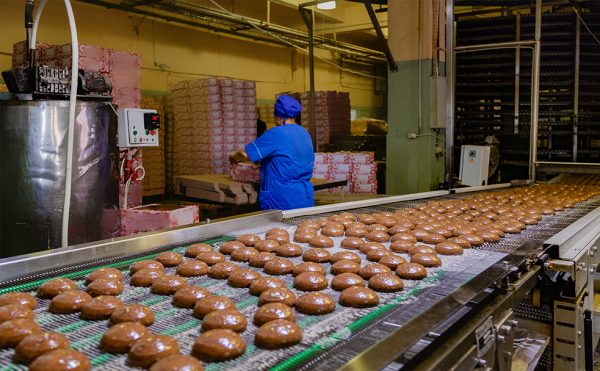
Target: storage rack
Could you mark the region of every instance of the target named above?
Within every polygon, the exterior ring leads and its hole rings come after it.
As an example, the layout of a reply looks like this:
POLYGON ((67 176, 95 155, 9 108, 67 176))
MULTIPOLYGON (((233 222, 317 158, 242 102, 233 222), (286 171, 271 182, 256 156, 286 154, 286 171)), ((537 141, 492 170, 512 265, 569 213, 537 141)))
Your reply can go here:
MULTIPOLYGON (((598 90, 599 85, 600 47, 579 20, 575 12, 565 13, 549 13, 542 16, 541 58, 539 110, 538 160, 570 162, 599 162, 600 136, 596 133, 600 123, 600 100, 598 90)), ((503 180, 527 178, 530 126, 532 51, 528 48, 514 49, 499 49, 456 54, 456 73, 455 168, 459 167, 461 144, 483 144, 486 136, 495 135, 500 141, 501 163, 499 167, 503 180)), ((506 16, 479 19, 457 18, 456 46, 460 46, 534 39, 535 16, 518 14, 506 16)), ((582 17, 595 34, 600 32, 600 17, 596 14, 582 13, 582 17)))

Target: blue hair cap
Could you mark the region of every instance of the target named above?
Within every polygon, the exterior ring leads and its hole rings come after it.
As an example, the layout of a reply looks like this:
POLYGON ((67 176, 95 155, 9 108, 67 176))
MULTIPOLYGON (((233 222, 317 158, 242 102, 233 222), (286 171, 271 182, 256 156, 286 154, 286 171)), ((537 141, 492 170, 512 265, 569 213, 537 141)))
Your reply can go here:
POLYGON ((286 119, 287 118, 295 118, 301 113, 302 107, 300 103, 294 98, 288 95, 280 95, 275 104, 274 111, 274 116, 280 118, 286 119))

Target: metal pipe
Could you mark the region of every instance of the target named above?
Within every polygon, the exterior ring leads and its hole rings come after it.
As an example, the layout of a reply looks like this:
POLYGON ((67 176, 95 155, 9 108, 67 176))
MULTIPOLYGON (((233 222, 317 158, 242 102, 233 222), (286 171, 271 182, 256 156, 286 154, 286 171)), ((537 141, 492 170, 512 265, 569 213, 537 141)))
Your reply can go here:
POLYGON ((531 118, 530 135, 529 177, 530 182, 535 182, 536 176, 536 165, 537 157, 538 135, 539 105, 540 62, 541 40, 541 26, 542 0, 536 0, 535 27, 535 43, 533 52, 532 75, 532 91, 531 110, 530 114, 531 118))
POLYGON ((445 147, 446 151, 445 166, 445 180, 449 188, 453 188, 453 172, 454 150, 454 129, 455 107, 455 53, 454 49, 455 45, 454 30, 454 0, 446 0, 446 46, 446 111, 446 140, 445 147))
MULTIPOLYGON (((307 33, 300 31, 250 18, 244 17, 245 23, 235 16, 213 10, 200 7, 193 7, 169 4, 153 3, 141 3, 136 7, 113 2, 106 0, 77 0, 77 1, 111 9, 115 9, 167 21, 210 30, 219 33, 228 34, 255 40, 260 39, 278 45, 286 45, 280 41, 249 34, 246 32, 259 32, 253 29, 238 29, 242 26, 246 26, 250 23, 264 30, 277 34, 282 38, 286 37, 303 44, 307 44, 307 33), (193 18, 213 24, 206 24, 192 21, 175 16, 175 15, 193 18), (154 10, 140 9, 140 6, 147 6, 154 10), (215 23, 219 23, 227 28, 216 27, 215 23), (160 12, 173 14, 164 14, 160 12)), ((343 42, 339 42, 322 37, 317 37, 318 47, 324 49, 339 52, 343 54, 354 56, 377 62, 386 62, 384 53, 370 49, 343 42)))
POLYGON ((308 30, 309 52, 309 63, 310 103, 310 118, 309 129, 313 143, 313 147, 319 152, 320 146, 316 129, 316 109, 315 82, 314 59, 314 19, 312 11, 303 7, 299 7, 299 11, 302 18, 305 23, 308 30))
POLYGON ((506 42, 492 43, 482 44, 462 46, 455 46, 454 49, 455 52, 474 52, 478 51, 505 48, 530 47, 535 47, 536 41, 534 40, 525 40, 523 41, 506 42))

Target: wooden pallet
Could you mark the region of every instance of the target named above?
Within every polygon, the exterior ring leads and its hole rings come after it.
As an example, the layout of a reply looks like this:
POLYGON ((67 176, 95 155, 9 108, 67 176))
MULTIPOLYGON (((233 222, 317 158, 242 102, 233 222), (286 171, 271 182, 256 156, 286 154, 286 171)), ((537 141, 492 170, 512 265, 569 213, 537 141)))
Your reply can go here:
POLYGON ((258 196, 252 184, 235 181, 228 175, 222 174, 205 174, 203 175, 188 175, 176 176, 176 194, 187 197, 206 200, 214 202, 238 205, 256 204, 258 196))

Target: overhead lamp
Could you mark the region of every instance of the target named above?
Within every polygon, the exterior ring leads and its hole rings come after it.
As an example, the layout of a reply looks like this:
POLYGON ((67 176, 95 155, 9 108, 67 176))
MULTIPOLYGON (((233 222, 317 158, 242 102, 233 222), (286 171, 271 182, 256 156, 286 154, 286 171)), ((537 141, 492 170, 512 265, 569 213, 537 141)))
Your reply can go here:
POLYGON ((336 1, 334 0, 332 1, 328 1, 321 3, 317 4, 317 8, 321 10, 332 10, 336 8, 336 1))

